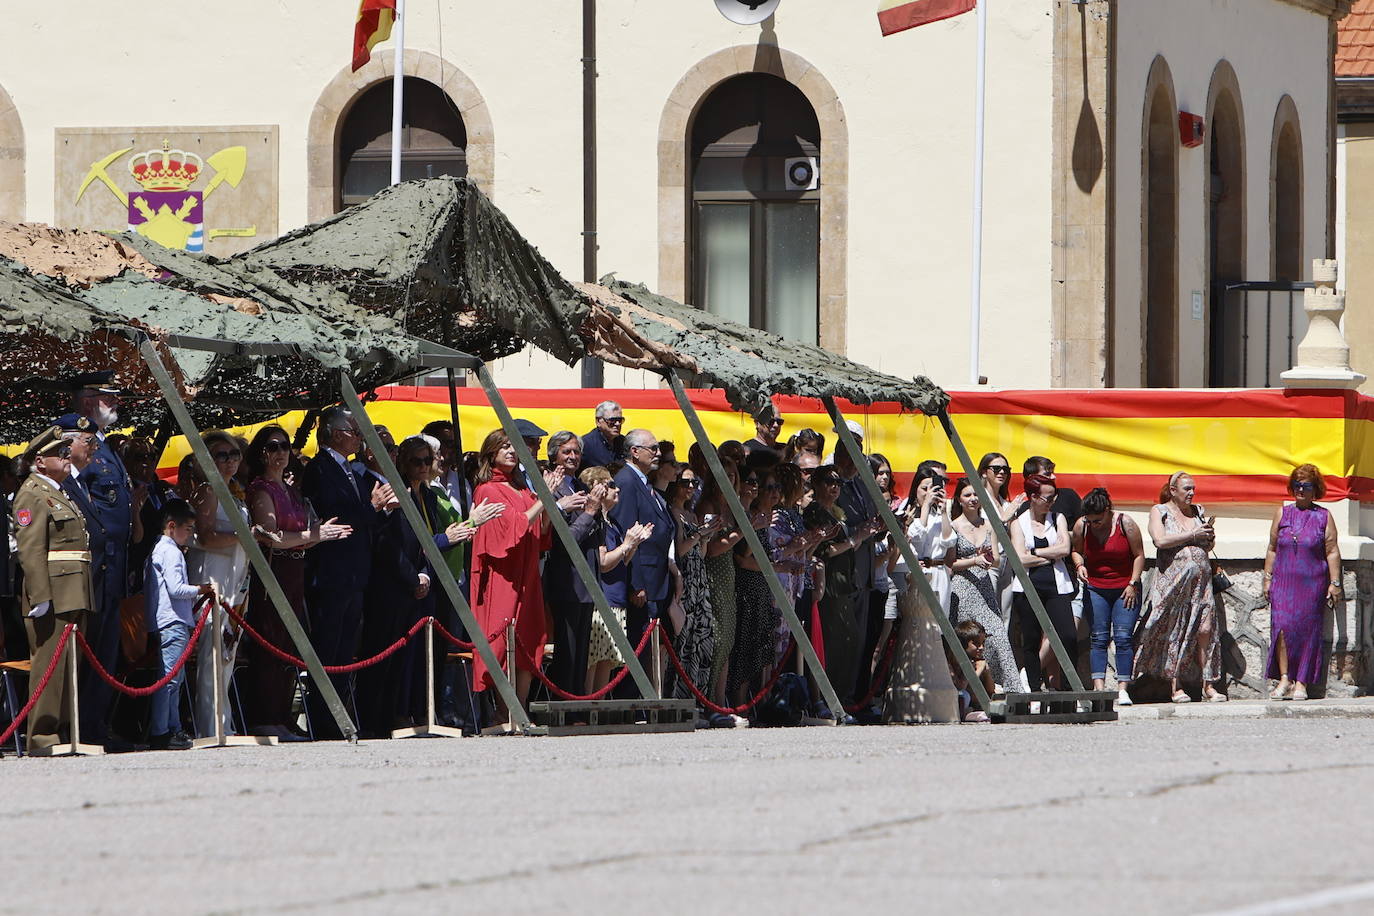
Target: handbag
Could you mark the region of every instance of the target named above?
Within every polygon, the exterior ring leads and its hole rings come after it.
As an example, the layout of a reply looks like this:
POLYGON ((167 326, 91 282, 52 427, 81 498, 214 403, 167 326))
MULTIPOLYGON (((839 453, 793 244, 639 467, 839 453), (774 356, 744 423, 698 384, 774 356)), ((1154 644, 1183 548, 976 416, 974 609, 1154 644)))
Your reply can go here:
MULTIPOLYGON (((1219 595, 1231 589, 1233 584, 1213 550, 1208 552, 1211 556, 1212 586, 1214 595, 1219 595)), ((1200 505, 1196 507, 1199 517, 1205 517, 1205 509, 1200 505)))

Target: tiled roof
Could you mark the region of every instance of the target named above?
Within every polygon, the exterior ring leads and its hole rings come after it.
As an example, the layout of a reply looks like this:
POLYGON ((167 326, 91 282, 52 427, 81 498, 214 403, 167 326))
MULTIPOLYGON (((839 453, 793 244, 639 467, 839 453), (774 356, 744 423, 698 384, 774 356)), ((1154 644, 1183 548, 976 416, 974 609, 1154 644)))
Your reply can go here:
POLYGON ((1374 77, 1374 0, 1356 0, 1349 15, 1339 22, 1338 39, 1335 61, 1335 74, 1337 78, 1347 77, 1374 77))

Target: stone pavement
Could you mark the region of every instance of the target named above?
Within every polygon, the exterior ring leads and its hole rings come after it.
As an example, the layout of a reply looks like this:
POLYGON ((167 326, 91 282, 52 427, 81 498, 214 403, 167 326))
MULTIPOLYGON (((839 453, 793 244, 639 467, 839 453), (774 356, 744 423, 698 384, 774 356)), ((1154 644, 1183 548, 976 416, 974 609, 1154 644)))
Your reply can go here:
POLYGON ((5 878, 0 913, 558 913, 645 911, 657 913, 1190 913, 1369 912, 1374 902, 1369 880, 1374 838, 1359 814, 1374 791, 1374 720, 1367 718, 1226 718, 1204 721, 1183 717, 1080 726, 1012 725, 721 730, 677 735, 388 741, 134 754, 77 760, 0 760, 0 844, 5 878), (1276 900, 1289 909, 1253 909, 1276 900))
POLYGON ((1291 719, 1328 717, 1347 718, 1374 717, 1374 697, 1347 698, 1342 697, 1305 701, 1233 700, 1223 703, 1194 702, 1185 704, 1157 703, 1118 707, 1119 719, 1164 719, 1287 718, 1291 719))

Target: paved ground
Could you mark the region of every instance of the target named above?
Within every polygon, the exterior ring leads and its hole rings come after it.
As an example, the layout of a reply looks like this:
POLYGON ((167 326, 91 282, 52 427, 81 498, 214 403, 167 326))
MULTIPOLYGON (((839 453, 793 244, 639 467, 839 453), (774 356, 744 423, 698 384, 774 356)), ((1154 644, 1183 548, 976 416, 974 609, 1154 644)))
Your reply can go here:
POLYGON ((482 912, 1037 913, 1368 912, 1374 908, 1374 839, 1368 821, 1374 784, 1374 718, 1249 718, 1137 720, 1087 726, 952 726, 732 730, 657 736, 428 740, 152 753, 79 760, 0 760, 4 892, 0 912, 482 912), (1279 898, 1290 900, 1280 908, 1251 906, 1279 898))

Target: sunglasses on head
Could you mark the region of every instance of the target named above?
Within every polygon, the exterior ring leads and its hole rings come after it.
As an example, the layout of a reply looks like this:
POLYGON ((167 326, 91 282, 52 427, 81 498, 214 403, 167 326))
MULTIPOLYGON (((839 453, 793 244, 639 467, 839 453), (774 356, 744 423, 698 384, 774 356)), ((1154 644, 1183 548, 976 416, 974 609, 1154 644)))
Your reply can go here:
POLYGON ((262 451, 267 454, 286 451, 290 451, 290 445, 286 440, 270 439, 262 445, 262 451))
POLYGON ((241 450, 237 449, 218 451, 211 453, 213 460, 218 463, 221 463, 241 458, 242 454, 241 450))

